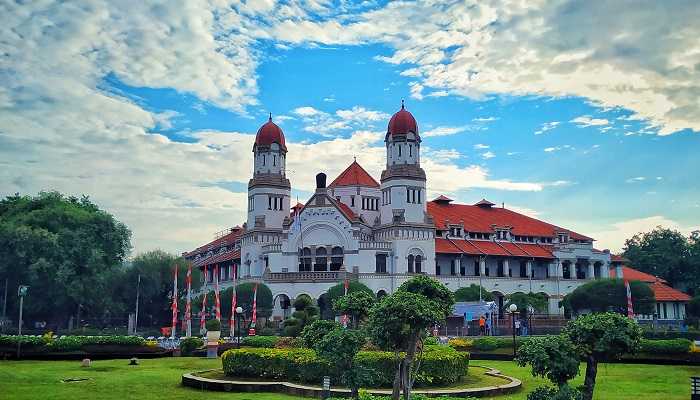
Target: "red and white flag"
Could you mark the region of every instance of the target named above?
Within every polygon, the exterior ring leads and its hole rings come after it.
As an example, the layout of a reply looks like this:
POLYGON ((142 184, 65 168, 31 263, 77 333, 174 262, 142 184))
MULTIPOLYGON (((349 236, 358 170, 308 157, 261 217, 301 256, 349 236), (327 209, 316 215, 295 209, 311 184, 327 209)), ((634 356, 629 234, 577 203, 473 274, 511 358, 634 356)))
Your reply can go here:
POLYGON ((203 333, 205 329, 206 317, 207 296, 207 292, 205 291, 203 296, 202 307, 200 313, 200 333, 203 333))
MULTIPOLYGON (((348 319, 349 319, 347 314, 343 314, 342 317, 342 324, 344 328, 347 328, 348 323, 348 319)), ((349 280, 346 278, 344 282, 344 295, 347 295, 348 293, 349 284, 349 280)))
POLYGON ((627 315, 628 317, 633 319, 634 317, 632 298, 630 285, 628 280, 625 280, 626 293, 627 297, 627 315))
POLYGON ((215 277, 215 313, 216 319, 220 321, 221 319, 221 307, 219 291, 219 267, 217 264, 214 271, 216 276, 215 277))
POLYGON ((191 325, 192 327, 191 320, 192 319, 191 312, 192 314, 191 305, 191 293, 192 271, 192 265, 189 263, 186 278, 187 295, 186 302, 185 316, 184 316, 186 336, 189 337, 191 336, 191 325))
POLYGON ((258 285, 257 282, 254 288, 253 299, 252 317, 251 320, 251 327, 249 330, 249 335, 251 336, 255 336, 255 332, 257 316, 257 295, 258 285))
POLYGON ((177 293, 177 278, 178 268, 175 264, 174 277, 174 283, 172 297, 172 322, 171 337, 175 337, 176 333, 177 323, 178 318, 177 293))
POLYGON ((235 336, 235 319, 237 302, 236 283, 236 266, 235 264, 231 266, 232 270, 233 285, 232 298, 231 312, 230 321, 230 336, 233 337, 235 336))

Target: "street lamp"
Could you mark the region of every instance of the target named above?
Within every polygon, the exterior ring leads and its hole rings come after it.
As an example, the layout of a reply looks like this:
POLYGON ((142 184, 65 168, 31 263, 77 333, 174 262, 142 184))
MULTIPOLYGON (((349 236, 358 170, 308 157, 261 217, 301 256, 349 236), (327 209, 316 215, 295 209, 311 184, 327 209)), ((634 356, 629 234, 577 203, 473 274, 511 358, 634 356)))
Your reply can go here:
POLYGON ((236 314, 238 314, 238 318, 236 319, 237 337, 237 348, 240 349, 240 342, 241 338, 240 331, 240 322, 243 315, 243 308, 239 306, 235 309, 236 314))
POLYGON ((513 357, 515 360, 516 354, 516 339, 515 334, 516 336, 515 327, 515 314, 517 311, 517 305, 513 303, 511 304, 510 304, 508 308, 508 312, 511 314, 512 326, 513 348, 513 357))
POLYGON ((20 360, 21 350, 21 341, 23 321, 23 303, 28 291, 29 286, 25 285, 19 285, 18 290, 18 297, 20 298, 19 309, 18 333, 19 338, 17 344, 17 359, 20 360))

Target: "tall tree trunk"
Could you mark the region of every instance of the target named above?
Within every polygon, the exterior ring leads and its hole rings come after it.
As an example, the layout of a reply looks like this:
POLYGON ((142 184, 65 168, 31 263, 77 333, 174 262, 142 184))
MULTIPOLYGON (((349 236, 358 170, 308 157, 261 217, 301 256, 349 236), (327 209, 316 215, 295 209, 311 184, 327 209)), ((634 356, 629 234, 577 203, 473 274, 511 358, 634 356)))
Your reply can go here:
POLYGON ((583 394, 583 400, 592 400, 594 391, 595 383, 597 372, 597 364, 598 362, 594 355, 589 355, 587 358, 587 362, 585 378, 584 384, 585 390, 583 394))
POLYGON ((416 333, 411 336, 410 342, 406 356, 404 364, 404 400, 410 400, 412 385, 411 372, 413 361, 415 358, 416 350, 418 339, 418 334, 416 333))
POLYGON ((403 375, 403 360, 399 358, 398 353, 397 356, 398 361, 396 367, 396 371, 393 385, 392 396, 392 400, 399 400, 401 394, 402 384, 401 386, 403 375))

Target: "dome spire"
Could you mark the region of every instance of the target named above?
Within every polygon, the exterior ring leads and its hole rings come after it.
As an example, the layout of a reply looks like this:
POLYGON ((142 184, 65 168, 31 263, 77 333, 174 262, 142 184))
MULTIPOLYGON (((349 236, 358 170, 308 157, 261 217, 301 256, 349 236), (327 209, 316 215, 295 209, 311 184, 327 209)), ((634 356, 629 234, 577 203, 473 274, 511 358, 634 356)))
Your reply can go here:
POLYGON ((272 114, 270 111, 269 116, 269 122, 272 122, 272 114))
POLYGON ((404 99, 402 99, 401 102, 401 108, 402 110, 405 109, 404 104, 404 99))

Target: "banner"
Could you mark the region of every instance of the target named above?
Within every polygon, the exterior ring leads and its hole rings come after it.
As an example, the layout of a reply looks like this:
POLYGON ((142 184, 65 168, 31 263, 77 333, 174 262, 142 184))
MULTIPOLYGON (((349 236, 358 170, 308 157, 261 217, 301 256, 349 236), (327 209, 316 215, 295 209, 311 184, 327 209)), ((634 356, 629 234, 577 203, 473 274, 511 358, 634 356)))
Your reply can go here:
POLYGON ((215 275, 215 316, 217 320, 221 321, 221 307, 219 291, 219 273, 220 273, 218 264, 217 264, 214 269, 215 275))
POLYGON ((628 280, 625 280, 625 284, 627 297, 627 315, 628 317, 633 319, 634 318, 634 314, 632 300, 631 289, 628 280))
POLYGON ((251 326, 249 330, 249 336, 255 336, 255 332, 257 317, 257 295, 258 285, 257 282, 254 288, 253 299, 253 305, 251 322, 251 326))
POLYGON ((204 333, 205 329, 206 317, 207 297, 207 293, 205 289, 203 292, 203 296, 202 307, 200 313, 200 333, 204 333))
POLYGON ((192 335, 191 330, 192 325, 191 322, 191 293, 192 271, 192 265, 189 263, 186 278, 186 287, 187 287, 185 315, 184 316, 186 337, 190 337, 192 335))
MULTIPOLYGON (((342 323, 343 328, 347 328, 349 318, 347 314, 343 314, 341 319, 342 323)), ((344 295, 347 295, 348 293, 349 284, 349 280, 346 278, 344 282, 344 295)))
POLYGON ((231 314, 230 319, 230 337, 235 337, 235 320, 237 304, 236 280, 237 267, 234 263, 231 268, 232 268, 233 289, 232 296, 231 314))
POLYGON ((175 264, 174 277, 174 283, 172 297, 172 318, 171 337, 175 337, 176 333, 177 323, 178 312, 177 299, 178 298, 177 293, 177 280, 178 268, 175 264))

